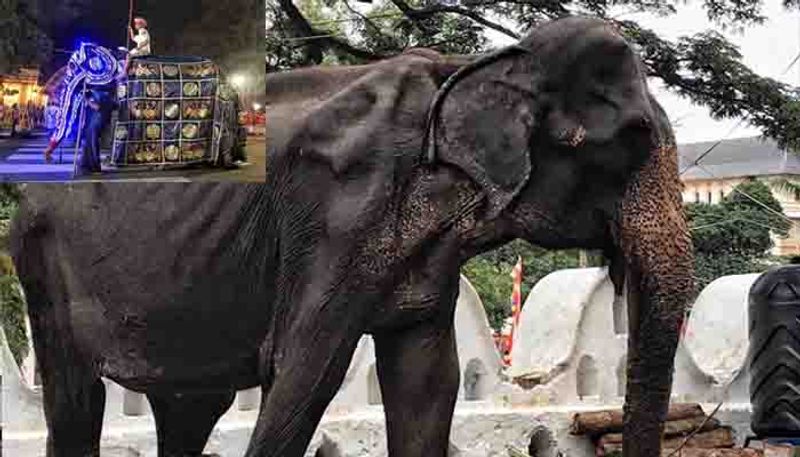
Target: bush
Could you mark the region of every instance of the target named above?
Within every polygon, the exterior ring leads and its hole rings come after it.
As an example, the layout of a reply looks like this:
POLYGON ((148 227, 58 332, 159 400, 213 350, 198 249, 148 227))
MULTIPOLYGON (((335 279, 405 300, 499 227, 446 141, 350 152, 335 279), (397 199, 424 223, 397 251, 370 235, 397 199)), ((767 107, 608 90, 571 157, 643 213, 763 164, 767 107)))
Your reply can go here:
MULTIPOLYGON (((521 290, 523 303, 533 287, 541 278, 555 271, 579 266, 579 250, 553 251, 538 247, 522 240, 515 240, 501 247, 475 257, 467 262, 462 269, 462 273, 466 276, 475 288, 483 303, 490 325, 496 330, 501 330, 505 319, 511 315, 511 296, 513 282, 511 276, 511 272, 519 257, 523 259, 523 281, 521 290)), ((589 257, 589 266, 601 265, 602 261, 599 257, 589 257)))
MULTIPOLYGON (((786 236, 791 225, 781 216, 782 208, 766 185, 756 180, 746 180, 719 204, 686 204, 685 209, 692 234, 694 246, 697 291, 701 290, 712 281, 722 276, 735 274, 756 273, 764 271, 772 264, 787 263, 788 259, 771 256, 769 251, 773 246, 770 231, 779 236, 786 236)), ((535 283, 548 274, 558 270, 579 267, 578 250, 552 251, 537 247, 521 240, 517 240, 472 259, 463 266, 462 272, 474 286, 484 305, 491 326, 499 331, 511 311, 510 298, 512 287, 511 271, 519 256, 523 257, 524 269, 522 296, 524 301, 535 283)), ((589 267, 603 264, 602 256, 590 256, 589 267)))
POLYGON ((18 280, 15 275, 13 263, 10 257, 3 252, 7 249, 8 232, 10 220, 16 211, 19 194, 16 185, 5 183, 0 183, 0 323, 3 327, 11 351, 18 364, 27 356, 28 344, 25 321, 26 309, 25 301, 20 289, 18 280))
POLYGON ((20 289, 18 279, 14 276, 6 275, 0 277, 0 319, 10 348, 15 360, 19 365, 28 353, 28 341, 25 320, 26 308, 24 299, 20 289))
POLYGON ((691 230, 695 253, 695 266, 698 292, 714 280, 722 276, 737 274, 756 273, 765 271, 771 263, 786 263, 786 259, 771 256, 769 252, 773 245, 770 233, 780 236, 786 236, 791 226, 789 222, 779 215, 783 212, 780 204, 766 185, 756 180, 749 180, 740 184, 719 204, 712 205, 695 203, 687 204, 685 208, 691 230))

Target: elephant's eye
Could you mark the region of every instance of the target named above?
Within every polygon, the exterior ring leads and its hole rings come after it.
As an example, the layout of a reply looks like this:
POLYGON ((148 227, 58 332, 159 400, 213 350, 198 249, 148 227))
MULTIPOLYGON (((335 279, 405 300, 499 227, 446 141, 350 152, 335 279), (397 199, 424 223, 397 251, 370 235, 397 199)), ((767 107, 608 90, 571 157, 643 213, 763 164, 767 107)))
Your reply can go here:
POLYGON ((609 93, 609 90, 604 86, 594 86, 589 91, 590 96, 595 100, 599 102, 609 104, 616 107, 618 104, 612 98, 609 93))

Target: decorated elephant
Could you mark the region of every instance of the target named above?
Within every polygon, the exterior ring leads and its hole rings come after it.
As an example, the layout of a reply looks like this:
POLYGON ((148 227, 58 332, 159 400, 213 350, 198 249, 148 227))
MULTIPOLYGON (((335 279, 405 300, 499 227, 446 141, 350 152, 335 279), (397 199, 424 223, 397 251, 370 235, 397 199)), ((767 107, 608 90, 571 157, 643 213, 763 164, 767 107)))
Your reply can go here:
POLYGON ((468 258, 519 237, 548 248, 598 249, 606 255, 617 295, 627 292, 630 320, 624 453, 632 457, 659 455, 660 434, 670 395, 673 361, 685 306, 693 291, 692 246, 682 211, 675 142, 667 117, 648 91, 642 66, 628 43, 608 23, 588 18, 569 18, 542 25, 517 44, 485 56, 452 58, 421 49, 370 65, 303 69, 267 77, 270 122, 267 181, 264 185, 227 183, 152 183, 27 185, 13 229, 13 254, 28 301, 36 354, 41 368, 49 436, 48 457, 97 455, 104 394, 101 375, 148 396, 155 414, 160 456, 200 454, 216 420, 229 406, 236 390, 260 385, 263 399, 246 456, 302 457, 322 415, 341 384, 360 336, 371 333, 375 341, 378 373, 387 422, 388 451, 391 457, 446 456, 459 379, 453 320, 461 266, 468 258))
POLYGON ((84 90, 104 88, 118 93, 118 115, 113 129, 114 135, 112 161, 116 166, 146 165, 174 165, 206 162, 226 166, 244 158, 243 145, 246 139, 238 120, 239 110, 238 93, 224 79, 217 65, 205 58, 189 56, 151 56, 134 59, 128 69, 127 74, 123 74, 125 65, 108 49, 92 43, 84 43, 71 55, 65 70, 58 95, 59 108, 55 127, 45 154, 48 159, 56 147, 67 137, 76 133, 81 123, 81 113, 84 108, 84 90))
POLYGON ((63 81, 58 85, 60 89, 57 95, 59 109, 55 121, 55 127, 51 134, 50 142, 45 153, 48 157, 59 143, 76 130, 84 104, 83 91, 88 88, 108 87, 113 86, 122 73, 122 65, 109 49, 90 43, 81 43, 77 51, 72 54, 66 66, 60 72, 63 76, 63 81))

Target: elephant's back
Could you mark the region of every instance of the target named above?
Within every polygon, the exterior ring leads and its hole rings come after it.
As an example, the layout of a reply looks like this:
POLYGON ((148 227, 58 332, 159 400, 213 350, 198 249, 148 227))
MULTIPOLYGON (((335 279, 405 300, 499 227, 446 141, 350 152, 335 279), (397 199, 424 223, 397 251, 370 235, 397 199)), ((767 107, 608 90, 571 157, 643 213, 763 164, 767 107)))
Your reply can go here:
POLYGON ((29 185, 23 192, 23 212, 34 215, 45 234, 38 240, 55 260, 52 274, 59 275, 65 284, 66 297, 51 297, 54 304, 66 299, 74 314, 80 309, 80 320, 73 320, 75 334, 82 335, 91 352, 100 355, 106 367, 120 379, 152 378, 179 379, 192 372, 213 376, 230 369, 230 364, 240 364, 254 353, 264 338, 271 313, 269 249, 267 198, 263 185, 232 183, 107 183, 47 186, 29 185))

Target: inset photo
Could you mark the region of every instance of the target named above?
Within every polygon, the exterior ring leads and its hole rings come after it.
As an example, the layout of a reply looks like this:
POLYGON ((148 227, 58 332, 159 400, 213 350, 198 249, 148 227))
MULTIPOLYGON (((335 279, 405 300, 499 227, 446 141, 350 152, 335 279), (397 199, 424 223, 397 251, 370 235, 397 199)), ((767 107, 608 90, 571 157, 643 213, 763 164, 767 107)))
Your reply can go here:
POLYGON ((81 0, 73 2, 35 0, 12 3, 11 20, 20 31, 0 53, 0 181, 133 180, 228 180, 263 181, 265 165, 264 129, 263 0, 237 0, 226 2, 203 0, 158 1, 154 0, 81 0))

